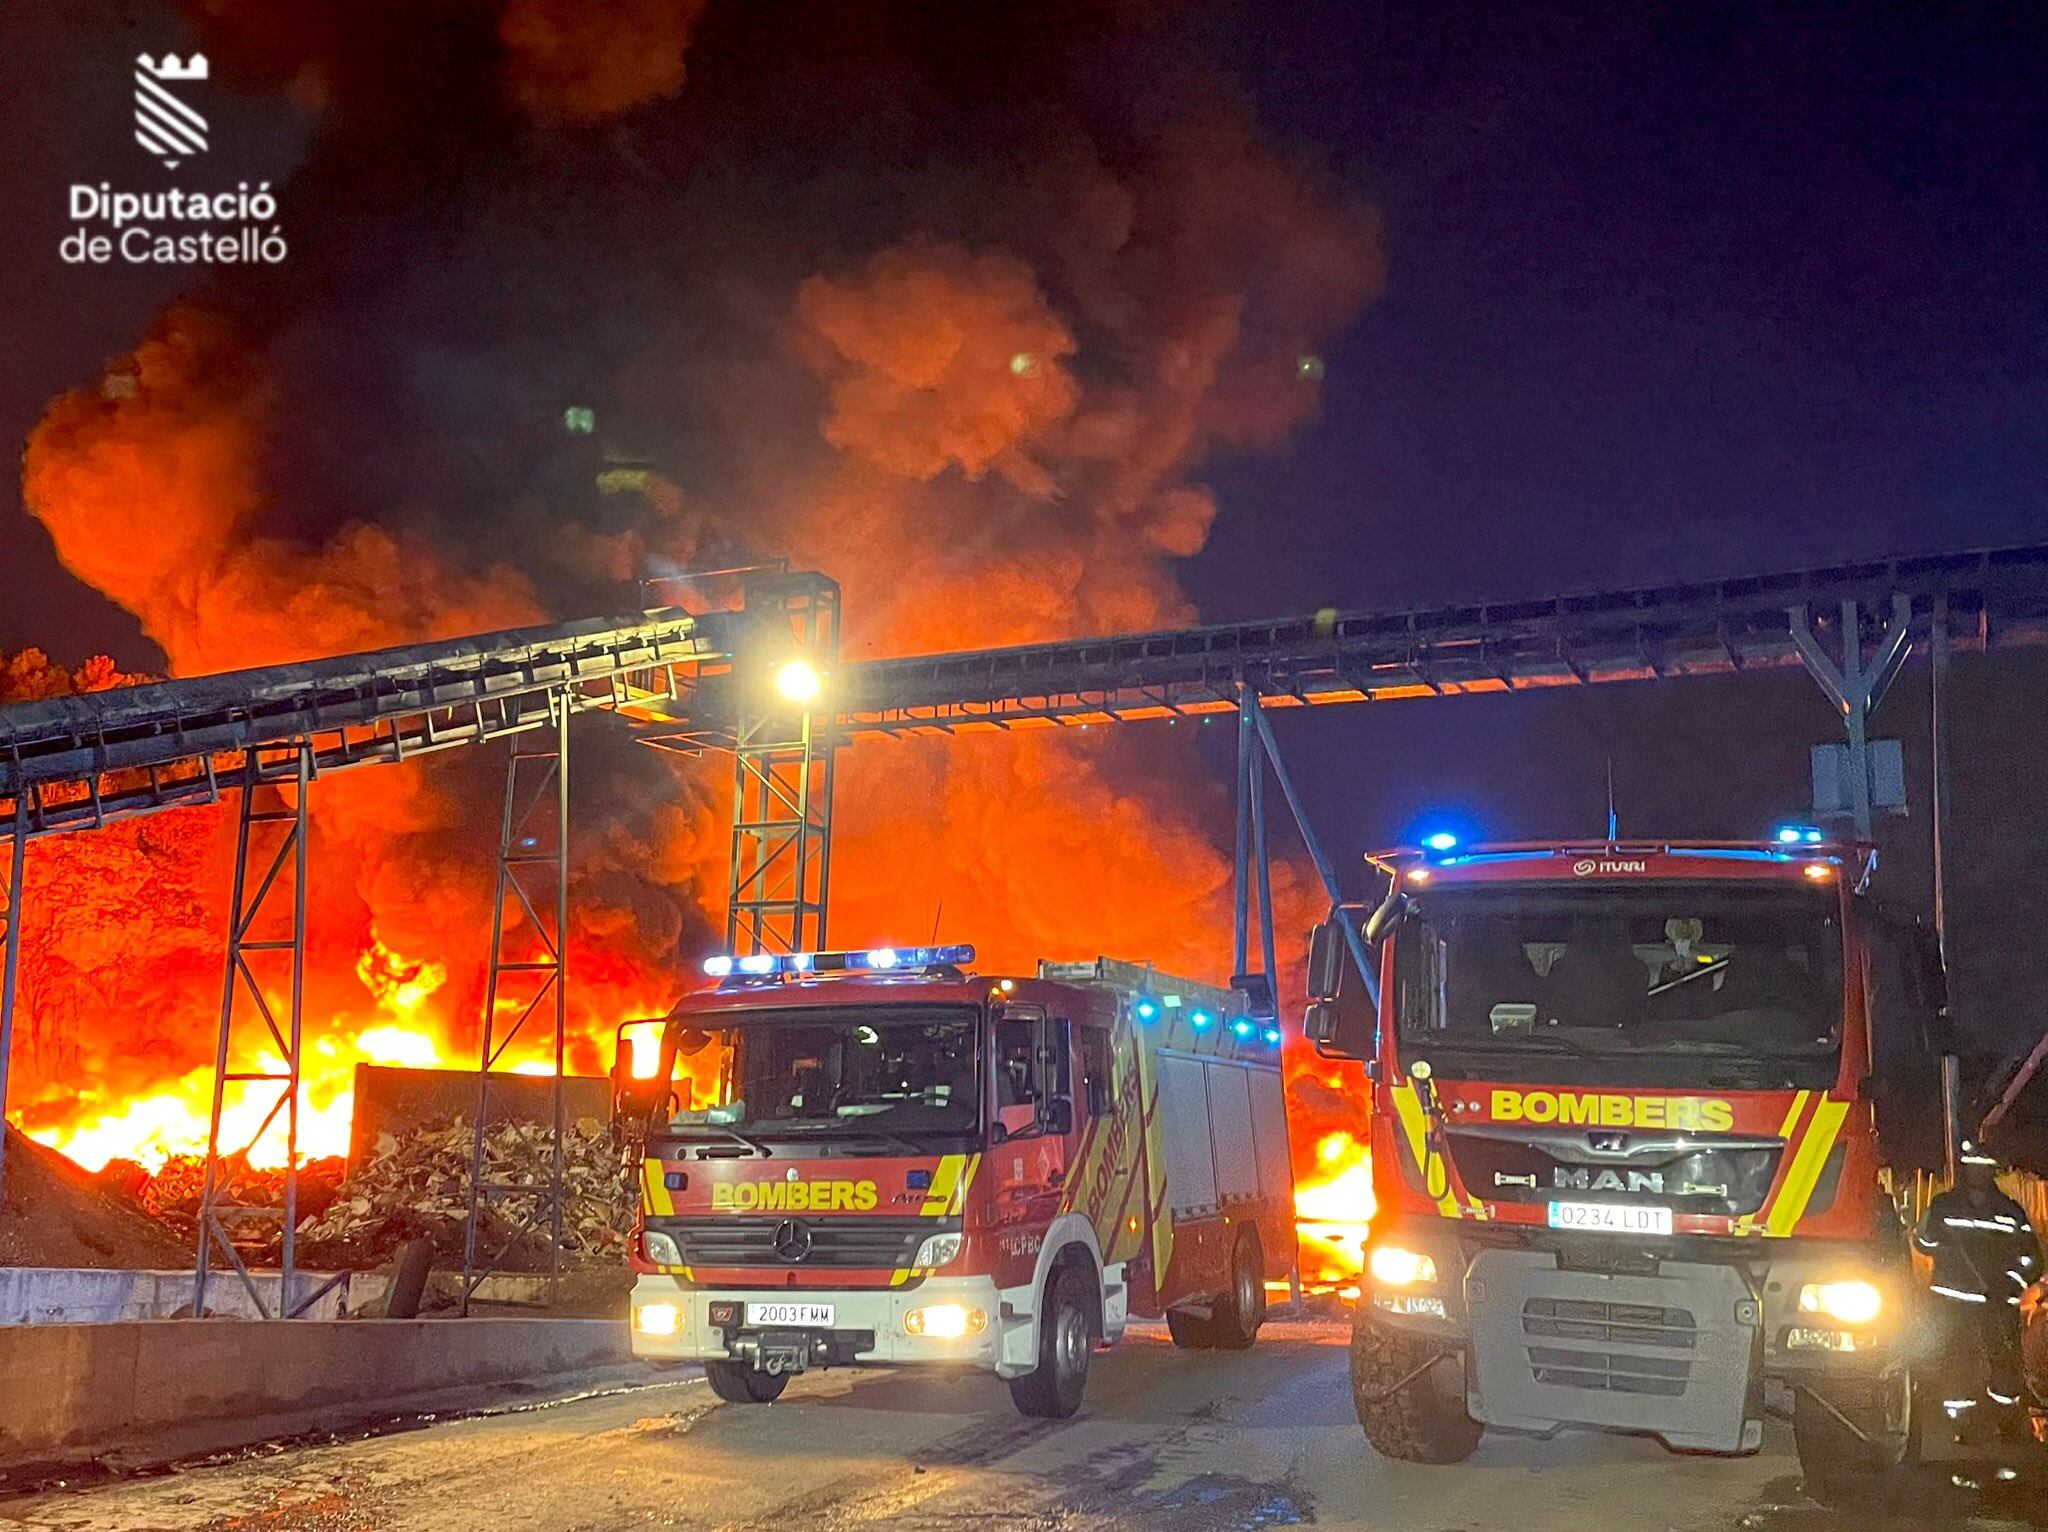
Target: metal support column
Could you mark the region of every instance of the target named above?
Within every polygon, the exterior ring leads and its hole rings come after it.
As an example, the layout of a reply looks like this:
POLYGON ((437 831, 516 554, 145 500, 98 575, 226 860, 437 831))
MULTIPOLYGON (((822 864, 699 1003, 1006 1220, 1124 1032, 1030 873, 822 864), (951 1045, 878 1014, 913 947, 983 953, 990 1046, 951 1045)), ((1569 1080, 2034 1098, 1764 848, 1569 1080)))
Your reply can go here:
POLYGON ((462 1313, 469 1313, 478 1286, 540 1227, 548 1229, 549 1308, 559 1296, 566 1191, 564 1079, 568 989, 569 777, 569 699, 558 691, 547 696, 552 745, 537 749, 516 737, 507 767, 485 1007, 481 1031, 466 1220, 462 1313), (522 1182, 512 1173, 494 1180, 488 1151, 490 1131, 500 1114, 499 1094, 512 1069, 500 1067, 534 1015, 551 999, 551 1132, 546 1183, 522 1182), (499 1024, 500 1004, 517 1010, 508 1026, 499 1024), (495 1212, 494 1227, 487 1235, 483 1223, 495 1212))
POLYGON ((800 660, 819 674, 829 697, 840 645, 840 591, 837 583, 813 572, 755 577, 747 582, 748 650, 737 661, 734 812, 727 942, 733 952, 801 951, 825 946, 837 734, 834 705, 789 699, 776 688, 782 666, 800 660))
POLYGON ((1233 974, 1246 974, 1249 948, 1250 862, 1250 830, 1252 797, 1252 765, 1258 748, 1251 710, 1257 705, 1248 688, 1239 683, 1237 746, 1234 784, 1235 820, 1233 927, 1233 974))
POLYGON ((25 810, 15 813, 7 862, 9 869, 4 909, 0 909, 0 992, 0 1207, 4 1207, 7 1091, 18 981, 21 928, 26 892, 25 878, 29 815, 25 810))
POLYGON ((1364 984, 1376 1015, 1379 1003, 1380 983, 1354 909, 1345 905, 1334 867, 1310 825, 1305 807, 1282 762, 1269 722, 1258 699, 1247 692, 1241 699, 1241 710, 1251 718, 1266 759, 1331 903, 1333 914, 1364 984))
POLYGON ((1788 608, 1791 636, 1804 665, 1843 718, 1846 733, 1851 815, 1858 838, 1867 841, 1873 836, 1867 721, 1910 654, 1911 597, 1903 592, 1893 595, 1891 619, 1870 656, 1863 654, 1858 601, 1845 599, 1840 606, 1840 644, 1842 652, 1839 663, 1826 652, 1813 628, 1806 604, 1788 608))
POLYGON ((263 1318, 292 1318, 303 1308, 294 1299, 299 1152, 298 1135, 308 882, 308 804, 312 775, 312 751, 304 742, 286 752, 254 752, 248 757, 243 773, 236 862, 217 1043, 209 1132, 197 1226, 193 1315, 204 1316, 213 1256, 217 1253, 235 1274, 263 1318), (275 1206, 234 1201, 233 1171, 243 1167, 282 1113, 286 1124, 281 1198, 275 1206), (281 1222, 279 1287, 275 1307, 264 1296, 232 1240, 230 1222, 276 1218, 281 1222), (243 1147, 223 1155, 221 1142, 231 1086, 241 1095, 275 1087, 277 1095, 243 1147), (262 966, 275 994, 281 960, 286 1021, 282 1028, 258 970, 262 966), (248 1025, 251 1012, 261 1027, 248 1025))

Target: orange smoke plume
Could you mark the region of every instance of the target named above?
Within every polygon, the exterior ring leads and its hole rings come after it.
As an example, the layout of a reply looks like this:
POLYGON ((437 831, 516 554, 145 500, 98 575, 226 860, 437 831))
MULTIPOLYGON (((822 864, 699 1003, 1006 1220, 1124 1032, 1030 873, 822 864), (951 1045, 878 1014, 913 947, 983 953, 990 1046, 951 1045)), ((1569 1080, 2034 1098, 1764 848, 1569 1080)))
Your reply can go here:
MULTIPOLYGON (((285 86, 326 113, 306 173, 279 192, 326 240, 294 238, 315 276, 267 285, 251 274, 171 307, 103 382, 55 400, 27 447, 24 493, 70 571, 131 611, 181 676, 578 615, 645 559, 785 557, 842 581, 849 657, 1016 643, 1183 624, 1197 615, 1175 565, 1200 551, 1221 508, 1199 471, 1213 451, 1277 444, 1318 406, 1319 345, 1377 291, 1383 268, 1375 213, 1271 152, 1213 81, 1186 86, 1136 128, 1100 128, 1055 110, 947 184, 906 181, 898 215, 862 248, 796 219, 801 187, 732 200, 762 223, 707 246, 687 167, 712 126, 691 117, 715 42, 741 82, 774 81, 782 41, 706 24, 695 0, 425 6, 353 31, 341 7, 245 1, 199 18, 239 80, 285 86), (389 113, 371 109, 457 44, 477 90, 520 109, 471 166, 464 92, 413 91, 389 113), (537 426, 588 400, 621 432, 569 466, 528 446, 537 426), (352 455, 326 446, 329 422, 352 423, 381 450, 352 455), (606 136, 551 129, 646 103, 606 136), (596 479, 662 491, 569 500, 596 479), (412 133, 428 127, 465 155, 421 153, 412 133), (390 331, 390 357, 356 343, 390 331)), ((842 759, 832 921, 835 942, 964 938, 1004 968, 1101 951, 1216 980, 1229 969, 1230 804, 1183 724, 861 744, 842 759)), ((497 826, 497 764, 478 755, 323 780, 313 798, 317 876, 308 990, 317 1111, 333 1113, 355 1058, 473 1059, 497 826)), ((220 811, 194 811, 36 851, 78 918, 29 928, 32 1049, 21 1108, 31 1127, 175 1136, 122 1113, 131 1101, 189 1095, 216 1018, 232 827, 220 811)), ((589 729, 578 756, 572 932, 576 1069, 602 1070, 616 1023, 665 1009, 723 923, 729 824, 724 764, 673 765, 589 729)), ((1283 973, 1323 899, 1314 879, 1283 863, 1275 891, 1283 973)))

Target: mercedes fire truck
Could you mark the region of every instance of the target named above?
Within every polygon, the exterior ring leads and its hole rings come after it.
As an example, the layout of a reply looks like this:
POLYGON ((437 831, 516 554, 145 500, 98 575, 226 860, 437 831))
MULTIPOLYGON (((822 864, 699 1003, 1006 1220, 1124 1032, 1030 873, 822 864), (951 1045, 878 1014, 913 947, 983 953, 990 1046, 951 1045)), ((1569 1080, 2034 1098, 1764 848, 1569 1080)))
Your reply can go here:
POLYGON ((1276 1023, 1249 1015, 1240 995, 1112 960, 1041 964, 1036 976, 988 977, 971 972, 971 946, 715 958, 706 966, 718 984, 684 999, 666 1019, 650 1079, 635 1079, 625 1048, 615 1075, 623 1109, 646 1114, 642 1205, 630 1319, 636 1356, 702 1362, 719 1397, 738 1403, 774 1401, 791 1375, 816 1367, 926 1363, 994 1371, 1026 1415, 1065 1417, 1079 1406, 1093 1350, 1119 1339, 1131 1315, 1163 1317, 1184 1346, 1249 1347, 1265 1315, 1265 1283, 1292 1265, 1292 1188, 1276 1023))
POLYGON ((1946 1006, 1932 941, 1864 896, 1871 856, 1797 827, 1757 845, 1602 842, 1397 851, 1373 857, 1390 886, 1377 909, 1344 909, 1313 938, 1307 1031, 1322 1053, 1365 1061, 1377 1203, 1351 1353, 1356 1407, 1367 1437, 1383 1455, 1423 1462, 1462 1461, 1487 1429, 1546 1434, 1573 1425, 1652 1434, 1673 1448, 1735 1453, 1759 1447, 1768 1385, 1790 1386, 1797 1448, 1810 1482, 1829 1483, 1894 1466, 1915 1443, 1913 1368, 1921 1302, 1886 1166, 1937 1163, 1941 1115, 1938 1054, 1946 1006), (1371 986, 1344 954, 1368 951, 1371 986))

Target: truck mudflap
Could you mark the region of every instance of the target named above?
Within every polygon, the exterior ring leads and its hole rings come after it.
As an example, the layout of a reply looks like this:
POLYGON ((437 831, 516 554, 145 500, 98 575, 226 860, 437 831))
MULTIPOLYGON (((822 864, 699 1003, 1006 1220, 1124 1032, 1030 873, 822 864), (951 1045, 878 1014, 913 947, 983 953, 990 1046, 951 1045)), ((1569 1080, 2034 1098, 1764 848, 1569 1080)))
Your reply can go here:
POLYGON ((1571 1424, 1654 1434, 1674 1449, 1725 1452, 1755 1451, 1763 1441, 1758 1368, 1761 1310, 1738 1272, 1730 1266, 1666 1261, 1655 1276, 1559 1269, 1554 1255, 1546 1251, 1497 1249, 1478 1254, 1465 1281, 1471 1343, 1467 1409, 1473 1418, 1490 1427, 1543 1434, 1571 1424))

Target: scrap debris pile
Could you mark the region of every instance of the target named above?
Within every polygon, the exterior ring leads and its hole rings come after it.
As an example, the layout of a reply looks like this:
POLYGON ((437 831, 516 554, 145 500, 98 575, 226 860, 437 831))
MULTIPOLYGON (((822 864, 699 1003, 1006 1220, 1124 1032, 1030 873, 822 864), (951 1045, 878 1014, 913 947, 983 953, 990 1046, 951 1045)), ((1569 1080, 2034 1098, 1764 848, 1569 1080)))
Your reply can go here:
MULTIPOLYGON (((338 1184, 323 1211, 301 1220, 297 1256, 303 1265, 361 1268, 383 1262, 407 1238, 428 1237, 445 1260, 461 1262, 473 1135, 469 1121, 459 1118, 445 1124, 379 1136, 375 1153, 338 1184)), ((564 1260, 573 1265, 622 1264, 634 1217, 637 1186, 607 1125, 592 1116, 569 1123, 564 1135, 564 1260)), ((531 1122, 503 1122, 486 1131, 483 1180, 488 1185, 534 1188, 533 1192, 506 1191, 489 1198, 479 1245, 497 1251, 525 1229, 527 1233, 500 1263, 505 1269, 546 1269, 548 1240, 546 1194, 553 1151, 551 1129, 531 1122)))

